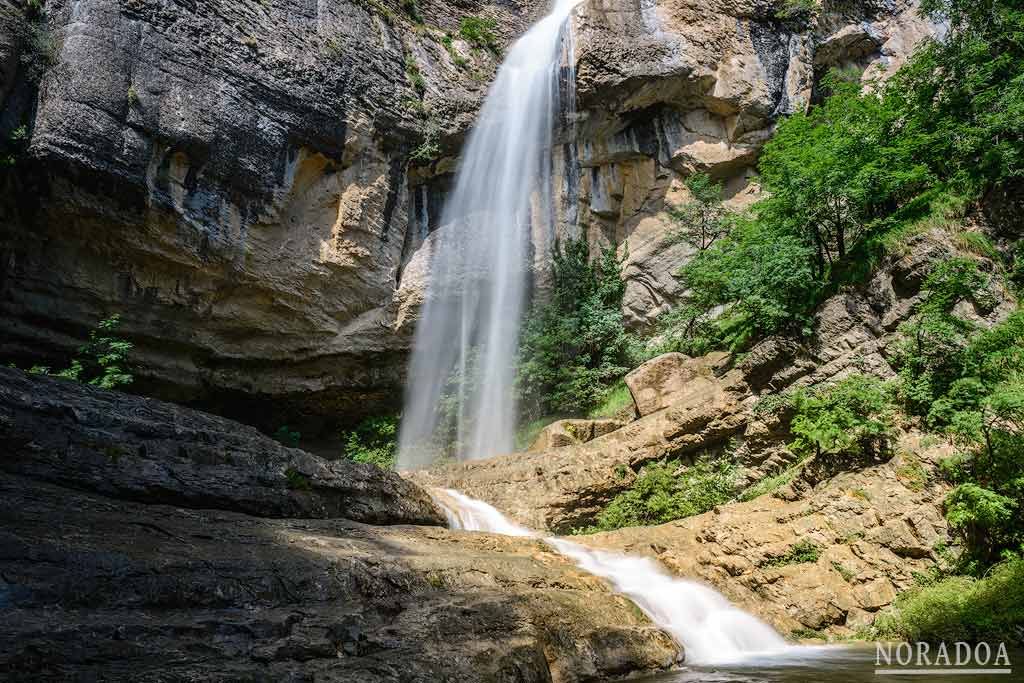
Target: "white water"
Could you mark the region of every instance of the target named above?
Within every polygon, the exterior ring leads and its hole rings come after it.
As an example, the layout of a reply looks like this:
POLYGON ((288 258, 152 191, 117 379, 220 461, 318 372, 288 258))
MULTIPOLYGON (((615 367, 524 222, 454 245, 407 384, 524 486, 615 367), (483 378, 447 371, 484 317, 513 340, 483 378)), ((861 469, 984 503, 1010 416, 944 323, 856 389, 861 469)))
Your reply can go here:
MULTIPOLYGON (((687 663, 698 665, 743 663, 760 657, 784 655, 796 650, 764 622, 732 605, 725 597, 703 584, 670 576, 654 560, 597 550, 561 538, 549 537, 543 540, 587 572, 608 580, 617 591, 627 596, 658 626, 668 633, 683 647, 687 663)), ((511 522, 489 504, 468 497, 454 490, 435 491, 435 500, 444 510, 452 528, 516 536, 541 537, 535 532, 511 522)))
POLYGON ((411 469, 429 464, 438 450, 453 452, 460 459, 479 458, 512 451, 517 409, 512 388, 520 322, 529 276, 531 225, 551 220, 550 146, 559 103, 558 73, 563 29, 577 0, 557 0, 551 13, 535 25, 509 49, 467 143, 452 192, 443 209, 441 226, 427 243, 431 258, 426 300, 416 330, 399 442, 398 468, 411 469))

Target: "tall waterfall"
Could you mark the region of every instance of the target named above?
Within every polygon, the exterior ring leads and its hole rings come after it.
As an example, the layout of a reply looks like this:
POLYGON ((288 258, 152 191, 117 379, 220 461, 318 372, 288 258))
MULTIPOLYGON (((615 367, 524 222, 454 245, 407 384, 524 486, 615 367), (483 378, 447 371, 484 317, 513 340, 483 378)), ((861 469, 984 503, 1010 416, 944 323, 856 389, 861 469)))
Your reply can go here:
MULTIPOLYGON (((583 570, 608 580, 617 591, 627 596, 656 624, 683 646, 687 664, 721 664, 742 662, 753 657, 782 654, 794 649, 768 625, 731 604, 725 597, 703 584, 671 577, 651 559, 591 549, 564 539, 551 537, 544 541, 573 561, 583 570)), ((512 522, 490 505, 452 490, 433 491, 436 502, 445 510, 451 528, 489 532, 513 536, 540 537, 536 533, 512 522)))
POLYGON ((549 221, 551 201, 550 152, 554 123, 560 109, 558 79, 563 29, 576 0, 557 0, 551 13, 535 25, 511 47, 486 98, 477 123, 468 140, 453 188, 442 212, 441 226, 426 244, 430 251, 430 274, 425 301, 416 330, 400 435, 398 465, 402 470, 428 465, 439 450, 462 459, 479 458, 512 451, 517 414, 512 387, 520 324, 530 272, 531 227, 535 222, 549 221))

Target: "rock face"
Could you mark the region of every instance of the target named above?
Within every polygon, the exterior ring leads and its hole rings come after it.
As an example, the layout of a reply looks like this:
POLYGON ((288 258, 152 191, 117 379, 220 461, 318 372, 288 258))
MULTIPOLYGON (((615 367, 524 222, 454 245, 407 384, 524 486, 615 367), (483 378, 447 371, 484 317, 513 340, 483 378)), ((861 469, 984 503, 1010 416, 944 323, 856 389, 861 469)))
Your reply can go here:
POLYGON ((397 476, 373 466, 344 460, 327 461, 298 449, 288 448, 247 426, 171 404, 98 389, 65 380, 33 377, 16 370, 0 367, 0 444, 4 451, 0 470, 56 484, 121 498, 196 508, 215 508, 276 517, 341 517, 369 523, 445 524, 443 516, 424 492, 397 476))
POLYGON ((297 450, 284 448, 241 425, 173 406, 4 370, 0 381, 0 607, 0 675, 6 680, 315 680, 372 682, 586 682, 669 666, 679 658, 676 645, 629 602, 537 541, 449 531, 437 526, 378 526, 391 523, 436 522, 437 512, 421 490, 389 473, 323 460, 297 450), (288 488, 286 466, 302 473, 299 488, 288 488), (376 526, 340 518, 338 513, 374 522, 376 526))
MULTIPOLYGON (((0 356, 58 365, 99 319, 118 311, 135 348, 139 392, 185 402, 270 428, 288 424, 307 435, 398 404, 405 357, 429 265, 430 231, 436 228, 460 144, 500 57, 459 38, 460 20, 473 14, 496 19, 499 43, 511 41, 545 10, 547 2, 419 1, 420 26, 400 0, 255 3, 239 0, 187 3, 46 0, 42 18, 28 19, 9 3, 0 17, 0 140, 25 139, 14 167, 0 173, 0 356)), ((589 230, 592 240, 621 245, 627 282, 626 315, 633 325, 644 326, 679 295, 672 273, 688 255, 689 246, 669 239, 668 206, 687 200, 681 180, 694 170, 709 170, 726 181, 732 203, 748 203, 757 193, 749 184, 750 168, 776 117, 808 101, 822 69, 853 61, 892 67, 927 30, 908 3, 826 3, 811 21, 786 23, 765 0, 620 2, 588 0, 575 13, 578 113, 555 152, 557 234, 589 230)))
POLYGON ((627 287, 623 310, 631 324, 643 328, 683 294, 672 274, 693 252, 691 245, 670 238, 674 228, 668 209, 691 200, 682 181, 693 172, 706 171, 724 183, 729 206, 743 207, 757 197, 752 171, 759 152, 779 116, 801 109, 817 97, 817 83, 830 67, 866 67, 865 78, 890 74, 923 38, 933 34, 933 27, 916 13, 917 2, 829 1, 815 3, 815 12, 788 20, 779 17, 780 3, 757 0, 658 0, 624 3, 613 0, 589 0, 577 12, 577 90, 579 97, 579 225, 590 225, 592 239, 619 245, 627 287))
POLYGON ((627 529, 578 538, 588 545, 654 557, 675 574, 708 582, 735 603, 767 620, 784 634, 812 631, 846 638, 872 622, 877 611, 893 602, 897 592, 915 585, 913 573, 925 573, 936 564, 936 545, 950 541, 940 505, 948 489, 938 474, 938 459, 949 455, 948 449, 923 448, 918 437, 907 437, 900 445, 892 461, 856 472, 846 472, 824 482, 797 479, 782 495, 793 500, 767 495, 750 502, 726 505, 706 514, 655 527, 627 529), (793 553, 798 544, 815 548, 809 556, 793 553))
POLYGON ((428 132, 443 148, 454 149, 470 124, 498 58, 457 38, 460 19, 477 14, 495 17, 503 42, 530 24, 536 3, 416 2, 426 25, 418 28, 399 0, 255 3, 239 0, 187 3, 46 0, 44 18, 30 21, 8 2, 0 15, 1 73, 14 75, 0 90, 0 138, 7 140, 20 125, 27 131, 26 150, 0 178, 0 317, 0 356, 63 362, 96 322, 112 312, 122 313, 124 333, 135 341, 138 390, 244 418, 312 431, 324 421, 352 418, 396 403, 412 319, 398 320, 399 308, 423 283, 402 278, 402 266, 424 235, 418 235, 407 159, 428 132), (30 81, 32 65, 44 71, 37 85, 30 81), (441 41, 446 31, 457 35, 449 50, 441 41))

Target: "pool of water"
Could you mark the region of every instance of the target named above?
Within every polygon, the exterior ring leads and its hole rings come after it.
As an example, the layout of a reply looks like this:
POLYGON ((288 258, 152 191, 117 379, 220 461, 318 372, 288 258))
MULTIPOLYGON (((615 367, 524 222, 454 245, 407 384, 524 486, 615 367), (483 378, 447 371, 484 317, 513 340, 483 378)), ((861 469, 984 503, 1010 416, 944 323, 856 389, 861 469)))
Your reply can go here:
POLYGON ((763 658, 751 657, 742 662, 719 666, 687 666, 678 670, 633 680, 645 683, 884 683, 888 681, 917 681, 937 683, 1005 683, 1024 681, 1024 651, 1016 648, 1009 651, 1011 674, 982 673, 966 675, 962 670, 955 673, 938 671, 928 668, 928 674, 879 675, 876 671, 876 652, 874 644, 846 646, 796 647, 786 653, 763 658))

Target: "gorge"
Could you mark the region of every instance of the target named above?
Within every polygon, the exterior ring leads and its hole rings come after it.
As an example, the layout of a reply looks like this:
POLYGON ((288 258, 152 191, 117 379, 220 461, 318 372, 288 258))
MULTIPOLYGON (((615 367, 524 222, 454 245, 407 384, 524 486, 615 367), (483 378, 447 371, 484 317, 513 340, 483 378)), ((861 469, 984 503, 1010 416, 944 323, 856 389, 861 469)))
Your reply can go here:
POLYGON ((1024 317, 1017 304, 1024 281, 1024 128, 1024 13, 1012 0, 448 0, 0 0, 0 610, 0 678, 7 680, 470 682, 516 683, 876 680, 871 641, 1003 643, 1016 665, 1024 635, 1024 317))

